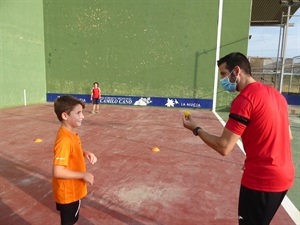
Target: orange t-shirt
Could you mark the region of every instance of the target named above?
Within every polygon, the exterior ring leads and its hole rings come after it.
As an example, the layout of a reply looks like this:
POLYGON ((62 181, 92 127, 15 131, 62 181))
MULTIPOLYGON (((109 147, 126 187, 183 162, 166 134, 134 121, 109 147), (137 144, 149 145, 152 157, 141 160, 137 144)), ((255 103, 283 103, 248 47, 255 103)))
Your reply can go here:
MULTIPOLYGON (((61 127, 58 132, 56 139, 54 150, 54 154, 53 165, 58 165, 65 166, 69 169, 75 171, 86 172, 86 167, 80 140, 78 134, 73 133, 65 128, 61 127)), ((53 177, 52 181, 52 185, 54 196, 56 202, 61 204, 65 204, 77 201, 82 198, 87 194, 87 186, 85 181, 81 179, 62 179, 53 177)))

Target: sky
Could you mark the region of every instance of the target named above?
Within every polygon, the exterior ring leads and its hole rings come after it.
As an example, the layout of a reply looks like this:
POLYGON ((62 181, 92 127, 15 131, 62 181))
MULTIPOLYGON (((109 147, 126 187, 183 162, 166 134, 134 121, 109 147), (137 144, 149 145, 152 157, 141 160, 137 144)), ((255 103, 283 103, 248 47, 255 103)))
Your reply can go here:
MULTIPOLYGON (((280 27, 250 27, 249 35, 253 35, 249 41, 248 48, 248 56, 259 57, 277 57, 278 53, 279 39, 280 31, 280 27)), ((288 27, 287 38, 286 50, 285 57, 290 57, 300 56, 300 7, 290 20, 290 23, 294 23, 294 27, 288 27)))

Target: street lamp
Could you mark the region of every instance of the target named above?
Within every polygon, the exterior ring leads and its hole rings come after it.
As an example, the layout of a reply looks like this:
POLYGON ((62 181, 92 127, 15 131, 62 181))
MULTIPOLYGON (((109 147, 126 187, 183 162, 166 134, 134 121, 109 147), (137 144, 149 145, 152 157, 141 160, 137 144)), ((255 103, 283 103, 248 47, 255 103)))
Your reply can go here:
POLYGON ((280 0, 279 3, 284 6, 293 5, 300 3, 300 0, 280 0))
POLYGON ((289 3, 289 1, 287 0, 280 0, 279 3, 284 6, 287 6, 289 3))

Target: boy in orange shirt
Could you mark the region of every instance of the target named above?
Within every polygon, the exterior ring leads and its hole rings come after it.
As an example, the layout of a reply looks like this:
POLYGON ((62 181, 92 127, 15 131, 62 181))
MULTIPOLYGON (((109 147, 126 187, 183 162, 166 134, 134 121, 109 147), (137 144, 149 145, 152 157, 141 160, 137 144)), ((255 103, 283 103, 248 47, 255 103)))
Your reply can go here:
POLYGON ((63 225, 72 225, 78 222, 81 199, 87 195, 87 183, 92 185, 94 181, 94 176, 90 173, 86 171, 86 167, 84 157, 92 164, 96 163, 97 159, 93 153, 83 150, 81 144, 80 138, 76 132, 77 127, 81 126, 82 120, 84 119, 83 110, 85 106, 83 102, 76 98, 71 96, 61 96, 54 101, 54 110, 59 121, 61 121, 61 126, 57 134, 54 150, 52 186, 57 210, 60 211, 61 223, 63 225))

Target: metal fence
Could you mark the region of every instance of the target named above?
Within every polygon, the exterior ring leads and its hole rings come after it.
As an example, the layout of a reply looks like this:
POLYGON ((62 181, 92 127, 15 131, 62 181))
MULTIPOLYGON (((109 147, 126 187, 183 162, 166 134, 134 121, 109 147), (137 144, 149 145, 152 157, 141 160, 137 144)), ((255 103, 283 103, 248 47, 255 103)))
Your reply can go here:
MULTIPOLYGON (((281 73, 281 69, 282 63, 280 60, 278 62, 276 59, 268 58, 251 57, 249 58, 252 68, 252 75, 256 80, 266 84, 274 87, 279 90, 281 73)), ((282 82, 282 92, 289 93, 293 93, 300 94, 300 56, 295 57, 286 59, 285 62, 283 77, 282 82)))

